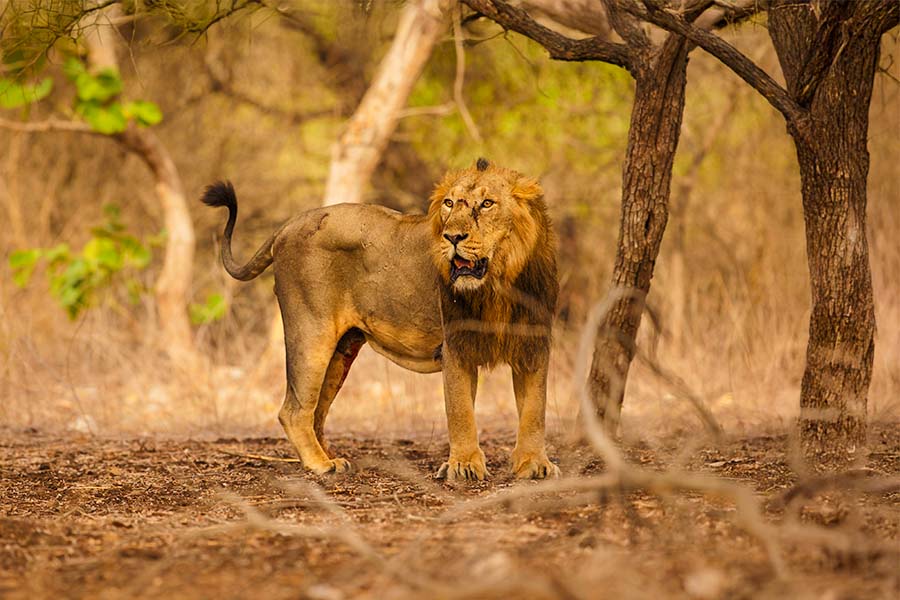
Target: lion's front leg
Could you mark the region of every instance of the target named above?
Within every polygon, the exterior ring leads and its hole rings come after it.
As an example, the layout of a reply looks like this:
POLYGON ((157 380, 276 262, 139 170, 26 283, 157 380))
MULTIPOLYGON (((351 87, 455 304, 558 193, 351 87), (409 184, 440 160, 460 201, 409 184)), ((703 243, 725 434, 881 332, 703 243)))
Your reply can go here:
POLYGON ((537 370, 520 369, 513 365, 513 383, 519 417, 516 445, 512 454, 512 462, 513 470, 517 478, 540 479, 548 477, 559 477, 560 469, 547 458, 545 443, 545 421, 547 386, 547 377, 549 356, 546 356, 537 370))
POLYGON ((450 445, 450 457, 440 468, 437 477, 449 479, 482 480, 489 475, 486 465, 485 456, 479 445, 474 413, 474 405, 477 382, 477 367, 461 361, 454 350, 444 347, 442 362, 445 403, 447 416, 450 445))

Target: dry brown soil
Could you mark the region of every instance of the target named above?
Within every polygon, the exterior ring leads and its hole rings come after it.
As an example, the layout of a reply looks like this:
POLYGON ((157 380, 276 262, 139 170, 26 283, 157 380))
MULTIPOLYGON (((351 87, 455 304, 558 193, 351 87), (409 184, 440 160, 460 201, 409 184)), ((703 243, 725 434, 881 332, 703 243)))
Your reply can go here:
MULTIPOLYGON (((797 486, 799 478, 790 467, 785 437, 758 437, 690 448, 691 437, 671 440, 665 447, 629 446, 625 454, 635 466, 660 472, 683 464, 686 471, 719 476, 726 482, 746 484, 762 507, 762 531, 749 533, 746 513, 729 500, 686 491, 660 495, 643 490, 571 491, 535 494, 535 483, 516 483, 505 473, 513 439, 488 432, 482 441, 494 475, 489 483, 448 485, 431 478, 448 451, 443 439, 379 440, 340 437, 332 441, 335 451, 356 461, 361 469, 348 476, 317 477, 301 472, 297 464, 269 459, 292 456, 287 440, 267 438, 202 441, 95 438, 0 429, 0 598, 87 597, 307 598, 329 600, 352 597, 587 598, 900 598, 900 494, 896 485, 900 467, 900 429, 894 424, 875 427, 866 468, 836 481, 820 480, 821 490, 797 486), (783 569, 776 570, 762 540, 768 540, 783 569), (474 504, 509 494, 519 495, 492 506, 474 504)), ((560 444, 551 448, 567 475, 600 475, 604 467, 585 450, 567 451, 560 444)))

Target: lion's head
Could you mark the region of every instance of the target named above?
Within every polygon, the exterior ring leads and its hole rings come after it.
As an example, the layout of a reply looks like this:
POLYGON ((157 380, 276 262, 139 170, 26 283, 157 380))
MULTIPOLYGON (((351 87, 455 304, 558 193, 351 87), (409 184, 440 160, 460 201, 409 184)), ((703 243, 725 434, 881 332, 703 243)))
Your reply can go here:
POLYGON ((448 172, 432 193, 429 212, 434 238, 433 257, 445 284, 456 293, 473 292, 487 285, 504 288, 512 284, 528 263, 542 235, 547 233, 548 223, 542 189, 538 182, 515 171, 497 166, 480 157, 469 169, 448 172))

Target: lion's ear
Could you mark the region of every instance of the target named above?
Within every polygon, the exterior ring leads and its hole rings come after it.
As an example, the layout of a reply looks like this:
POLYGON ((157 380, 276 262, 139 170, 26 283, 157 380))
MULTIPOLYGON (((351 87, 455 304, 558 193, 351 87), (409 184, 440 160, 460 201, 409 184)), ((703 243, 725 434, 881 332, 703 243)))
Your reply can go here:
POLYGON ((544 194, 542 187, 536 179, 524 176, 520 176, 515 181, 512 188, 512 195, 521 202, 529 202, 541 198, 544 194))

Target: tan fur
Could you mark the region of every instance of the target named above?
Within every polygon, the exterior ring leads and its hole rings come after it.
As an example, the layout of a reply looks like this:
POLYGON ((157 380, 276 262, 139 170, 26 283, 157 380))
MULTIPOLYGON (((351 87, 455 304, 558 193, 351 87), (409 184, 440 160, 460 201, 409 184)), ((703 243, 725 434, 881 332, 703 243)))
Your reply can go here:
POLYGON ((510 363, 520 420, 512 466, 519 477, 542 477, 559 474, 544 451, 544 421, 550 326, 557 294, 554 242, 538 182, 512 171, 493 166, 473 168, 448 174, 435 188, 428 216, 408 216, 375 206, 339 205, 304 212, 274 233, 247 265, 238 266, 231 257, 231 236, 238 207, 229 184, 211 186, 203 200, 212 206, 228 206, 230 211, 222 252, 227 271, 242 279, 251 279, 274 263, 276 293, 284 320, 288 386, 279 419, 305 466, 318 473, 348 471, 350 462, 329 456, 324 449, 324 425, 329 408, 361 346, 366 343, 396 363, 420 373, 443 370, 451 452, 440 473, 451 478, 482 479, 487 473, 483 454, 478 446, 473 409, 478 367, 510 363), (463 250, 476 258, 489 257, 484 280, 461 276, 453 286, 450 281, 450 248, 444 235, 450 230, 468 236, 463 250), (442 215, 441 207, 446 194, 471 206, 465 211, 442 215), (489 197, 496 203, 492 210, 474 207, 489 197))

